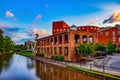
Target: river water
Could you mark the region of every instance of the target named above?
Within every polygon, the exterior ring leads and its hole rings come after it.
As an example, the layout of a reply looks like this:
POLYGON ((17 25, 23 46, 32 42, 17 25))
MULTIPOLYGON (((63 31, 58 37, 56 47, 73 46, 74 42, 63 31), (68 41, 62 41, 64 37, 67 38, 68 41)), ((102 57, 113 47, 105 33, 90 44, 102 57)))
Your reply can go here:
POLYGON ((56 65, 44 62, 36 61, 31 59, 18 54, 13 54, 11 55, 0 55, 0 80, 102 80, 102 79, 95 76, 86 75, 86 74, 81 72, 65 68, 66 67, 61 67, 56 65))
POLYGON ((35 61, 30 59, 30 58, 25 57, 17 54, 12 54, 14 55, 1 55, 0 58, 0 80, 40 80, 40 78, 36 76, 35 65, 35 61))

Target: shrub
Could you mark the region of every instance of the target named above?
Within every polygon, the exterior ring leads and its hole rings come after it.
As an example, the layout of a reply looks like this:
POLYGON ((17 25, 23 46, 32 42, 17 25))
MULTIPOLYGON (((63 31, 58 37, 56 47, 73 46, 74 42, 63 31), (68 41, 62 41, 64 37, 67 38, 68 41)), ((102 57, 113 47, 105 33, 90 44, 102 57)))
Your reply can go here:
POLYGON ((44 54, 39 54, 39 57, 44 57, 44 54))
POLYGON ((51 56, 51 59, 55 59, 55 57, 53 56, 51 56))
POLYGON ((60 61, 64 61, 64 56, 60 55, 61 56, 57 56, 57 60, 60 61))
POLYGON ((54 56, 54 59, 57 60, 57 56, 54 56))

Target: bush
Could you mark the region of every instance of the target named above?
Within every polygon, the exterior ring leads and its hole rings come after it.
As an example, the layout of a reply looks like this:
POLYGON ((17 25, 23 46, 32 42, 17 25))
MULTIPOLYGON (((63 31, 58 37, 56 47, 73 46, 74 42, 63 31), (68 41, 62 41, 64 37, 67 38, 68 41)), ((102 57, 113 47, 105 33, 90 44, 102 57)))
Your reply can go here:
POLYGON ((51 59, 55 59, 55 57, 53 56, 51 56, 51 59))
POLYGON ((62 55, 58 56, 57 55, 57 60, 60 61, 64 61, 64 56, 60 56, 62 55))
POLYGON ((44 57, 44 54, 39 54, 39 57, 44 57))
POLYGON ((60 61, 64 61, 64 56, 60 55, 56 56, 51 56, 51 60, 52 59, 60 61))

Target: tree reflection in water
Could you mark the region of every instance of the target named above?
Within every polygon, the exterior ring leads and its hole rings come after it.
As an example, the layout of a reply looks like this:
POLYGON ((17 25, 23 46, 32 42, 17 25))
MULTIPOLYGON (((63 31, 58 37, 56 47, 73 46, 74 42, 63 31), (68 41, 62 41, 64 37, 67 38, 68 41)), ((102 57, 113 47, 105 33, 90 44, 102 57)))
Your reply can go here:
POLYGON ((4 55, 0 55, 0 72, 1 74, 2 70, 8 70, 9 66, 10 67, 12 60, 13 54, 2 54, 4 55))

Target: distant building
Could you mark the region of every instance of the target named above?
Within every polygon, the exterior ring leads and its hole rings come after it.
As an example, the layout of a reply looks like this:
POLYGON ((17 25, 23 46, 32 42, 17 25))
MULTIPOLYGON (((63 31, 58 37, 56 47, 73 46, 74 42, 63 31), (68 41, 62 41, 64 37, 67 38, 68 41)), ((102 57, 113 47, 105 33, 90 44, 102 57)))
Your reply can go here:
POLYGON ((32 53, 33 49, 33 48, 35 44, 35 42, 31 41, 27 41, 26 43, 25 41, 25 46, 27 50, 27 51, 31 51, 32 53))

